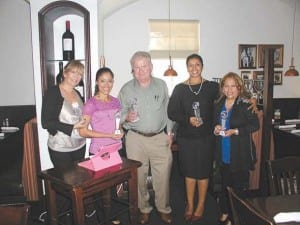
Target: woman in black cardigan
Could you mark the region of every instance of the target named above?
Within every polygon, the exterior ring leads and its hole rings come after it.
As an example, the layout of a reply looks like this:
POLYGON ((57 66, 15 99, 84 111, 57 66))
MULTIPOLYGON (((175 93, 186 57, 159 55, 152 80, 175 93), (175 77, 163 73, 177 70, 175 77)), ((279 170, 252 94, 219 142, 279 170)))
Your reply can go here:
POLYGON ((253 132, 259 129, 259 123, 257 115, 249 110, 249 104, 243 101, 245 98, 249 97, 241 79, 236 73, 228 73, 223 78, 220 84, 221 92, 221 96, 219 100, 216 104, 215 110, 214 125, 215 123, 214 133, 216 136, 216 161, 220 167, 220 169, 222 180, 222 190, 220 200, 220 205, 222 213, 223 213, 220 219, 220 224, 228 224, 228 212, 229 205, 226 187, 228 186, 232 187, 236 190, 242 192, 248 188, 249 175, 249 171, 254 169, 254 164, 256 159, 255 154, 255 147, 252 138, 252 132, 253 132))
POLYGON ((63 75, 63 79, 61 83, 49 88, 43 98, 41 120, 43 129, 47 129, 49 134, 48 141, 48 148, 51 160, 55 168, 65 169, 75 164, 73 162, 84 158, 86 142, 84 138, 79 135, 78 129, 85 127, 86 123, 82 118, 82 112, 83 102, 79 92, 74 88, 78 85, 82 78, 84 73, 84 66, 79 60, 71 60, 64 68, 63 75))

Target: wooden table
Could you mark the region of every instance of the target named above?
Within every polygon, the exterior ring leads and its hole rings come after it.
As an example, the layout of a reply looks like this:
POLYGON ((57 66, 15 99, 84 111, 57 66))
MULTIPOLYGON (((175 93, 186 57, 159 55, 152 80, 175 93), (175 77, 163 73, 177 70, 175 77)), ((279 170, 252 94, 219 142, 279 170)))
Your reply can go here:
MULTIPOLYGON (((284 195, 272 196, 262 197, 250 198, 246 200, 257 210, 266 216, 271 220, 273 220, 273 218, 277 213, 281 212, 285 212, 300 211, 300 194, 296 194, 298 195, 284 195)), ((291 222, 289 223, 279 223, 277 224, 284 225, 299 225, 300 223, 300 222, 291 222)))
POLYGON ((41 172, 40 176, 45 182, 45 186, 49 224, 54 225, 58 224, 56 206, 56 194, 59 193, 70 198, 72 202, 73 218, 75 225, 84 225, 85 214, 84 207, 84 200, 96 194, 106 192, 103 196, 105 204, 104 208, 106 217, 105 220, 108 225, 110 222, 110 188, 123 182, 128 181, 129 195, 129 209, 131 224, 135 225, 137 222, 138 211, 137 200, 137 168, 142 165, 140 162, 123 158, 122 157, 123 164, 103 170, 95 172, 88 170, 77 165, 64 171, 52 168, 41 172))

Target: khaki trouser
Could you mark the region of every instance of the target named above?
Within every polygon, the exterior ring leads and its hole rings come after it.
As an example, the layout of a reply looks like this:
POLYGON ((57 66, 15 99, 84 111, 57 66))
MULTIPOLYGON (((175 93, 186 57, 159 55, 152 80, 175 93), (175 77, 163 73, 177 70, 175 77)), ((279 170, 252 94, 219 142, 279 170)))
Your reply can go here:
POLYGON ((163 132, 159 134, 152 137, 145 137, 139 134, 129 131, 126 137, 126 148, 127 158, 135 160, 142 162, 142 166, 138 168, 138 207, 142 213, 150 213, 153 208, 150 204, 149 201, 150 196, 148 191, 146 178, 147 179, 149 168, 149 161, 151 166, 152 182, 153 187, 155 194, 155 204, 158 211, 164 213, 171 213, 171 208, 169 204, 169 187, 170 175, 172 163, 172 154, 170 149, 168 143, 167 135, 163 132))

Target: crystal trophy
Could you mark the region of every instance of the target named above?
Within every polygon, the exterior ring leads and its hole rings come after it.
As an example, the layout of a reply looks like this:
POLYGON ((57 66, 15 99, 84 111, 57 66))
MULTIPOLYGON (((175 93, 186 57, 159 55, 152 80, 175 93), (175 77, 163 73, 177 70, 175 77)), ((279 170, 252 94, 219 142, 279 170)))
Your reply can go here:
POLYGON ((227 111, 222 111, 220 117, 221 115, 221 129, 222 129, 219 133, 219 135, 224 136, 225 136, 226 124, 226 122, 228 115, 227 111))
POLYGON ((117 134, 121 134, 121 132, 119 128, 120 126, 120 112, 117 112, 115 115, 115 132, 113 133, 117 134))
POLYGON ((194 115, 197 119, 200 124, 200 126, 203 122, 202 117, 201 119, 200 108, 200 103, 198 102, 193 102, 192 106, 193 112, 194 110, 194 115))
POLYGON ((138 114, 137 105, 138 107, 137 102, 137 98, 132 98, 130 102, 130 107, 129 109, 131 113, 132 111, 135 115, 135 120, 131 122, 136 122, 140 119, 138 114))
POLYGON ((79 122, 82 118, 82 111, 78 103, 77 102, 73 102, 72 105, 72 107, 74 115, 72 119, 74 123, 75 123, 79 122))

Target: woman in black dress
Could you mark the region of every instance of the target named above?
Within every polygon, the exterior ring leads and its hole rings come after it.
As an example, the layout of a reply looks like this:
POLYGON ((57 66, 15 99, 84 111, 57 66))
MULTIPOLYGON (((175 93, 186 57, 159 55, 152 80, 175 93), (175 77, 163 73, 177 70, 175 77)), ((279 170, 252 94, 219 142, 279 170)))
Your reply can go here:
POLYGON ((211 171, 213 159, 214 145, 213 129, 212 125, 213 121, 213 113, 214 101, 219 97, 219 87, 218 83, 210 81, 204 79, 201 74, 203 67, 203 62, 202 57, 196 54, 191 54, 186 60, 187 70, 189 74, 189 79, 177 85, 174 89, 169 101, 168 110, 168 114, 169 118, 178 124, 177 137, 179 152, 179 161, 180 169, 185 179, 186 193, 187 203, 184 218, 193 221, 199 220, 202 216, 204 211, 204 204, 208 187, 208 182, 211 171), (198 199, 196 207, 194 205, 194 197, 196 190, 197 186, 198 199))

